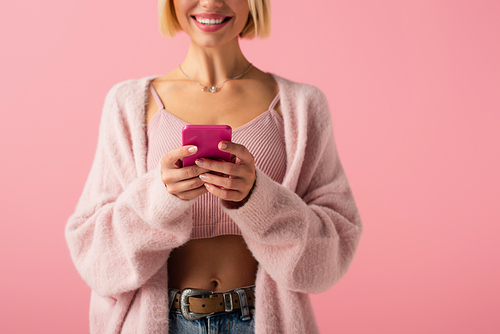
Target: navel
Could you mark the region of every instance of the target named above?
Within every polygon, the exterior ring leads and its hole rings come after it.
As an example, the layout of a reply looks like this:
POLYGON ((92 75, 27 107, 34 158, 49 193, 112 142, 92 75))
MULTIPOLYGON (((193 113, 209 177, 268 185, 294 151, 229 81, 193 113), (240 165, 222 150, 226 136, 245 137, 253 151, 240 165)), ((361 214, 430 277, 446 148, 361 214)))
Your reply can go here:
POLYGON ((218 278, 212 278, 210 281, 211 292, 212 291, 217 291, 217 290, 221 284, 221 280, 218 278))

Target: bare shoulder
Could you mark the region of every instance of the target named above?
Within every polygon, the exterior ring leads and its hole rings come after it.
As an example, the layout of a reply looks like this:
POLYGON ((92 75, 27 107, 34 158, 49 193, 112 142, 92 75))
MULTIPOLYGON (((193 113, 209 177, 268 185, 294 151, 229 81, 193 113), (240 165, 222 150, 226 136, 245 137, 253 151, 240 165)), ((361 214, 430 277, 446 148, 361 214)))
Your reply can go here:
MULTIPOLYGON (((177 83, 180 79, 176 74, 174 70, 164 75, 155 78, 150 82, 160 99, 165 96, 165 92, 173 92, 173 94, 180 89, 177 83)), ((146 103, 146 119, 148 124, 161 107, 158 104, 155 100, 151 91, 148 88, 148 97, 146 103)))
MULTIPOLYGON (((261 96, 263 100, 268 101, 272 101, 276 96, 279 92, 279 88, 277 83, 271 74, 264 72, 257 68, 254 68, 254 71, 251 71, 251 76, 248 78, 255 83, 251 85, 251 90, 256 93, 256 96, 261 96)), ((282 118, 282 115, 279 100, 274 108, 282 118)))
POLYGON ((252 69, 254 70, 249 73, 249 79, 256 80, 254 81, 258 82, 265 91, 269 91, 272 95, 276 95, 278 93, 279 89, 277 83, 271 74, 264 72, 259 69, 255 67, 252 69))
POLYGON ((179 72, 175 69, 162 76, 160 76, 152 80, 151 82, 153 86, 158 93, 160 93, 164 91, 170 91, 178 89, 179 86, 178 83, 186 80, 185 79, 184 77, 179 76, 179 72))

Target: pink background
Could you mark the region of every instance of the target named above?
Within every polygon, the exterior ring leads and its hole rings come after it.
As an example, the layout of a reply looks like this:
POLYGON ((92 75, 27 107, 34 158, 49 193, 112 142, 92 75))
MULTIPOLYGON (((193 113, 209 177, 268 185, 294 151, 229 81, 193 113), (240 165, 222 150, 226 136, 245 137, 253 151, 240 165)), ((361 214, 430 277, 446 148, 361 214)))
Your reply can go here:
MULTIPOLYGON (((500 2, 492 0, 346 1, 272 1, 272 38, 242 43, 246 56, 258 67, 296 81, 318 85, 329 98, 338 147, 365 224, 365 230, 356 259, 346 277, 329 292, 311 296, 322 333, 494 333, 500 332, 499 172, 500 79, 500 2)), ((63 233, 66 220, 73 211, 87 176, 95 150, 101 109, 106 92, 118 81, 166 73, 182 61, 187 49, 187 37, 162 38, 157 28, 157 1, 108 0, 104 1, 6 1, 0 2, 0 108, 1 204, 0 259, 0 333, 88 333, 89 289, 77 273, 69 256, 63 233)))

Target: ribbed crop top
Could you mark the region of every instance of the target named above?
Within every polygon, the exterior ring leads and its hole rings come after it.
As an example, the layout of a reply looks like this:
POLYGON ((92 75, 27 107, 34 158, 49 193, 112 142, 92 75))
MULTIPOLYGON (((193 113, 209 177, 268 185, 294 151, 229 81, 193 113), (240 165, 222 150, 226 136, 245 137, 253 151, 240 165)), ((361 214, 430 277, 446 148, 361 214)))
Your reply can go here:
MULTIPOLYGON (((274 108, 279 100, 279 92, 266 111, 249 122, 233 130, 232 135, 232 141, 245 146, 254 157, 256 166, 276 182, 282 183, 286 168, 286 154, 284 136, 284 127, 283 120, 274 108)), ((147 132, 148 143, 147 166, 148 171, 157 167, 161 159, 169 150, 182 146, 182 128, 189 123, 182 120, 167 111, 151 82, 149 88, 159 108, 157 112, 149 122, 147 132)), ((191 234, 191 239, 209 238, 227 234, 241 235, 240 229, 221 209, 218 198, 210 193, 200 196, 191 208, 193 221, 193 230, 191 234)))

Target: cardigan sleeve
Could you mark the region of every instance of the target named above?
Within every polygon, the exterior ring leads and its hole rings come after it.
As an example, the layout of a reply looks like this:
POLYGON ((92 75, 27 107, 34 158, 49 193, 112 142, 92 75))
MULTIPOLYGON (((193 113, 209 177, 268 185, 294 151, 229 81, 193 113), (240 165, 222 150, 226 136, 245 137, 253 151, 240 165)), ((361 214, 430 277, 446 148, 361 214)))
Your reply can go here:
POLYGON ((103 296, 110 296, 120 293, 137 289, 141 286, 164 265, 172 248, 178 247, 188 240, 192 227, 189 210, 193 202, 182 200, 166 191, 161 179, 160 167, 138 176, 134 158, 134 131, 120 105, 118 95, 119 86, 115 85, 108 93, 105 100, 100 124, 97 148, 92 166, 81 196, 73 213, 66 224, 65 235, 72 259, 79 273, 91 288, 103 296))
POLYGON ((317 293, 325 291, 334 285, 345 274, 353 259, 362 231, 362 222, 345 174, 337 153, 329 110, 326 98, 320 90, 315 87, 314 99, 307 103, 307 135, 294 133, 303 157, 298 168, 293 162, 287 173, 295 174, 298 179, 297 188, 293 191, 276 182, 257 168, 255 186, 248 201, 240 208, 232 209, 223 205, 224 210, 236 223, 240 228, 249 248, 261 267, 280 285, 289 290, 306 293, 317 293), (309 117, 318 114, 322 117, 309 117))

